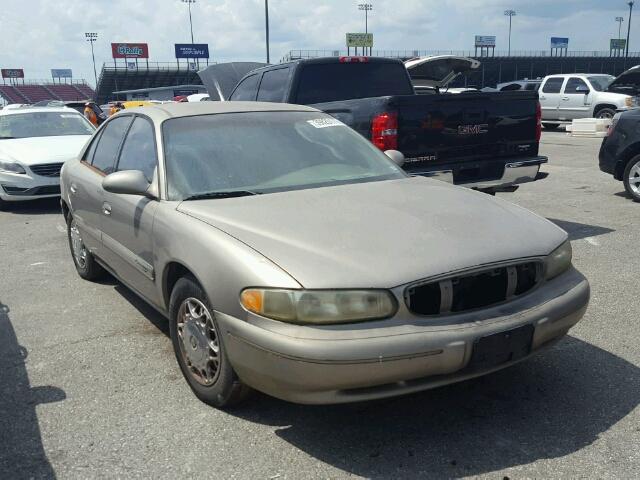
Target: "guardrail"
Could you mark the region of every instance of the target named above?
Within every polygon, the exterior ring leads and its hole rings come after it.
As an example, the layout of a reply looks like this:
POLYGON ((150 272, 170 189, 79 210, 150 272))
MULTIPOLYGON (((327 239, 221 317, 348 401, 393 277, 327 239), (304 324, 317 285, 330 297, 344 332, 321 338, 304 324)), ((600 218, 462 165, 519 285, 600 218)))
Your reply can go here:
MULTIPOLYGON (((586 58, 593 57, 607 57, 614 56, 620 58, 608 51, 569 51, 562 55, 552 55, 549 50, 531 50, 527 51, 496 51, 484 56, 490 58, 494 57, 507 58, 523 58, 540 57, 549 58, 582 57, 586 58)), ((442 55, 450 55, 470 57, 479 57, 480 50, 474 50, 373 50, 371 56, 387 57, 392 58, 406 58, 423 56, 442 55)), ((292 50, 280 60, 281 63, 292 60, 330 56, 344 56, 348 55, 347 50, 338 50, 323 49, 319 50, 292 50)), ((640 52, 629 52, 629 57, 640 57, 640 52)), ((355 55, 356 50, 352 48, 348 54, 355 55)), ((357 49, 359 53, 363 49, 357 49)))

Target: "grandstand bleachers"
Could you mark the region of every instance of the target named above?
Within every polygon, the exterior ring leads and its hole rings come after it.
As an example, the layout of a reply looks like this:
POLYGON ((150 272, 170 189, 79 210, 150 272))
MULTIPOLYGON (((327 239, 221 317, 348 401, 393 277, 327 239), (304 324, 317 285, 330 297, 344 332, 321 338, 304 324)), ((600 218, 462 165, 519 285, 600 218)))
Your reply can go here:
POLYGON ((117 91, 148 88, 183 85, 202 85, 202 81, 195 70, 190 69, 185 65, 178 66, 174 63, 149 63, 149 66, 141 63, 137 69, 129 69, 125 67, 104 65, 101 72, 96 93, 96 100, 100 105, 112 100, 126 100, 126 98, 114 98, 113 92, 117 91))
POLYGON ((24 84, 20 83, 11 85, 0 85, 0 95, 9 103, 35 103, 39 101, 46 100, 74 101, 94 98, 95 92, 85 83, 50 83, 43 82, 39 83, 28 83, 24 84))
POLYGON ((24 103, 28 103, 28 100, 23 97, 19 92, 15 90, 13 86, 7 85, 0 85, 0 96, 7 100, 8 103, 15 103, 19 104, 24 103))

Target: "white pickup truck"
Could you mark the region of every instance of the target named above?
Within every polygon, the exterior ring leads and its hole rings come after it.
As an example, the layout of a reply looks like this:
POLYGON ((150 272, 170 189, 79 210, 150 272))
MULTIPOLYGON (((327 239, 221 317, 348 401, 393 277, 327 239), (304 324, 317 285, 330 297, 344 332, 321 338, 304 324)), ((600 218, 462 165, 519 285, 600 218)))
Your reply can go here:
POLYGON ((613 118, 617 111, 622 111, 639 106, 640 82, 640 65, 626 71, 617 78, 604 74, 558 74, 545 77, 539 90, 539 96, 542 112, 542 125, 548 129, 555 129, 560 125, 579 118, 613 118))

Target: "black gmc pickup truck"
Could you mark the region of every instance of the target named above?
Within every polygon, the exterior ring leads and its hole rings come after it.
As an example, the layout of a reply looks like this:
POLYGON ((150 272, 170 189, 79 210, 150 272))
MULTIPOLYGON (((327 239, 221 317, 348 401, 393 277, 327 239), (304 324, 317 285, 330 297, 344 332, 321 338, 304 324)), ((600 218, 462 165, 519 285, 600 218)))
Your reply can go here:
MULTIPOLYGON (((547 162, 547 158, 538 155, 541 127, 538 94, 532 91, 502 92, 467 91, 452 93, 446 90, 446 85, 463 72, 479 65, 477 61, 462 57, 443 56, 411 60, 406 65, 399 60, 369 57, 332 57, 301 60, 254 69, 255 63, 226 97, 231 101, 265 101, 309 105, 330 114, 368 138, 382 150, 399 150, 406 157, 403 167, 409 174, 435 177, 457 184, 489 192, 515 190, 518 184, 530 182, 543 177, 539 172, 540 165, 547 162), (421 95, 415 94, 414 83, 421 88, 421 95), (425 94, 425 88, 431 89, 432 94, 425 94)), ((221 87, 240 70, 236 64, 214 65, 198 73, 214 98, 225 99, 221 87)))

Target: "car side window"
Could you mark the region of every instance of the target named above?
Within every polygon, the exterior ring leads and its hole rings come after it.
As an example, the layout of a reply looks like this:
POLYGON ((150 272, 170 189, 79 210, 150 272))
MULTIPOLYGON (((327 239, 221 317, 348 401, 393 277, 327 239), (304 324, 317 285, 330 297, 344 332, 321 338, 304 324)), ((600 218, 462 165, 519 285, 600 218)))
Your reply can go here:
POLYGON ((101 135, 102 131, 96 135, 91 144, 85 153, 84 158, 83 156, 83 161, 89 164, 91 164, 92 163, 94 154, 97 146, 100 140, 101 135))
POLYGON ((256 97, 257 86, 259 77, 258 75, 253 75, 246 78, 239 84, 231 95, 230 100, 235 101, 254 101, 256 97))
POLYGON ((588 93, 590 90, 586 83, 582 79, 575 77, 571 77, 568 81, 565 87, 564 94, 581 94, 588 93))
POLYGON ((259 88, 257 99, 258 101, 273 102, 283 102, 284 100, 286 83, 289 75, 289 68, 282 68, 264 72, 259 88))
POLYGON ((121 151, 117 167, 117 171, 132 170, 141 170, 149 182, 153 180, 154 171, 156 167, 156 152, 153 128, 152 123, 141 117, 136 117, 128 132, 121 151))
POLYGON ((543 93, 560 93, 561 88, 565 78, 559 77, 561 78, 549 78, 545 83, 542 89, 543 93))
POLYGON ((131 116, 125 116, 123 117, 114 119, 107 124, 102 133, 92 159, 92 166, 107 175, 113 172, 115 168, 116 157, 125 132, 131 121, 131 116))

